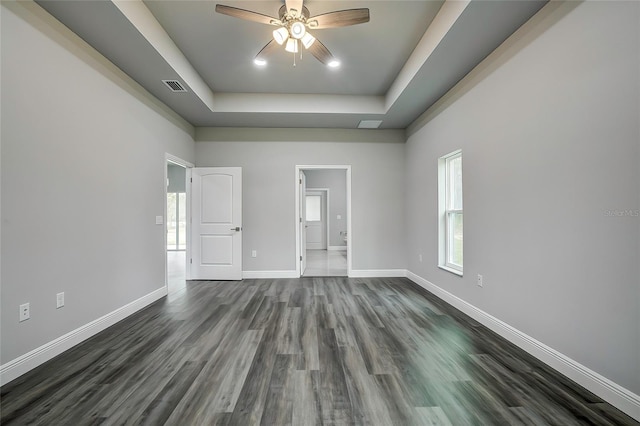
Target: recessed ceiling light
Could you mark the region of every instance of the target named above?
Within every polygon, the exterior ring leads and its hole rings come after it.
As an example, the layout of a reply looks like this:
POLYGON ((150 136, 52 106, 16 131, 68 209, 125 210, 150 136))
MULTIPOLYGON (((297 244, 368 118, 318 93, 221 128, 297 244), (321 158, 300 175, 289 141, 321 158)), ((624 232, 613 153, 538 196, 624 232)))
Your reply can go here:
POLYGON ((267 61, 263 59, 259 59, 257 58, 255 59, 254 60, 254 64, 258 66, 266 66, 267 62, 267 61))
POLYGON ((332 68, 336 68, 340 66, 340 61, 333 59, 335 60, 330 61, 327 65, 332 68))
POLYGON ((359 122, 358 128, 365 129, 378 129, 382 122, 382 120, 363 120, 359 122))

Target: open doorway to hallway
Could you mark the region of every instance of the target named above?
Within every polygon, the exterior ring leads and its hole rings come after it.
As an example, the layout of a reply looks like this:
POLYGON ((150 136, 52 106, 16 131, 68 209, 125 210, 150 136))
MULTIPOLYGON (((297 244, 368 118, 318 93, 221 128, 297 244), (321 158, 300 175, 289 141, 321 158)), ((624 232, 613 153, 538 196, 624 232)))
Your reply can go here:
POLYGON ((169 294, 183 290, 186 284, 186 265, 188 202, 187 189, 187 163, 181 160, 167 156, 166 167, 166 226, 166 278, 169 294))
POLYGON ((298 268, 301 276, 348 276, 350 261, 349 231, 350 225, 350 166, 297 166, 299 188, 297 202, 297 218, 299 223, 298 232, 299 263, 298 268))

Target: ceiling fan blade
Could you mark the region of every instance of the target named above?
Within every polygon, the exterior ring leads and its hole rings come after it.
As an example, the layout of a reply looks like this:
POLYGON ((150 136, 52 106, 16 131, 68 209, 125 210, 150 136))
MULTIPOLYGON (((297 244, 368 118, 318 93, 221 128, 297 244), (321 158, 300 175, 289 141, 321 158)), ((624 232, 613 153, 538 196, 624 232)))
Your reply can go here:
POLYGON ((217 13, 219 13, 233 17, 241 19, 250 21, 257 22, 269 25, 282 25, 282 23, 279 19, 269 16, 255 12, 243 9, 217 4, 215 9, 217 13))
POLYGON ((297 16, 302 16, 303 0, 285 0, 285 4, 288 12, 290 13, 294 13, 295 12, 297 16))
POLYGON ((322 29, 349 26, 369 22, 370 19, 369 8, 361 8, 359 9, 353 9, 337 11, 319 15, 308 18, 307 25, 312 29, 322 29))
POLYGON ((278 48, 280 46, 272 39, 271 41, 264 46, 262 50, 258 53, 254 59, 254 61, 266 61, 268 56, 278 48))
POLYGON ((322 63, 328 65, 337 60, 330 52, 323 43, 316 39, 316 41, 306 50, 322 63))

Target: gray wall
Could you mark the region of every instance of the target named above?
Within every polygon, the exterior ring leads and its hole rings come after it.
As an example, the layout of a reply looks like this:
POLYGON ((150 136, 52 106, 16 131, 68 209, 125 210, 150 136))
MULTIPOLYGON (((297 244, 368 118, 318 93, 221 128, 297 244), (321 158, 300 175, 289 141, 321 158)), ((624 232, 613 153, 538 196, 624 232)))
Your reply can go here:
POLYGON ((640 4, 632 2, 569 2, 549 5, 458 86, 442 103, 420 121, 427 124, 409 137, 406 148, 407 224, 409 270, 634 392, 640 394, 640 285, 639 212, 640 207, 639 44, 640 4), (464 207, 464 277, 459 277, 437 268, 437 158, 461 147, 463 155, 464 207), (484 288, 475 286, 477 273, 484 275, 484 288))
POLYGON ((35 4, 2 2, 1 26, 2 64, 1 192, 2 198, 1 275, 1 363, 5 363, 165 286, 164 259, 165 254, 163 226, 155 225, 155 215, 164 215, 165 151, 193 162, 194 144, 188 125, 169 113, 136 84, 35 4), (18 305, 30 301, 32 319, 18 323, 18 305), (57 292, 65 292, 66 306, 56 310, 57 292))
POLYGON ((402 219, 404 215, 404 132, 393 131, 303 129, 198 129, 196 133, 196 166, 239 166, 243 168, 243 269, 247 271, 295 271, 296 254, 295 215, 296 165, 352 165, 352 268, 358 270, 383 269, 406 269, 404 230, 402 219), (258 257, 252 259, 250 255, 253 249, 258 250, 258 257))
POLYGON ((347 232, 347 207, 346 184, 346 170, 306 170, 305 172, 307 189, 310 190, 314 188, 329 188, 329 238, 328 245, 333 247, 346 246, 342 232, 347 232), (336 219, 339 214, 342 219, 336 219))

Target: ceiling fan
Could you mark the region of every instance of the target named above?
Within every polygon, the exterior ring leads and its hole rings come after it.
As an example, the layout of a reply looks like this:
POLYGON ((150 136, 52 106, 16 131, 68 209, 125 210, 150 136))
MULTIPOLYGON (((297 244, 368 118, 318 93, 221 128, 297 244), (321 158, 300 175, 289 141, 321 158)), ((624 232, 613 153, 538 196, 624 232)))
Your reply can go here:
POLYGON ((279 46, 284 46, 286 51, 294 54, 294 67, 295 65, 295 54, 305 49, 322 63, 330 67, 338 67, 340 63, 323 44, 307 31, 310 30, 349 26, 369 22, 370 17, 368 8, 351 9, 331 12, 310 17, 309 10, 303 4, 303 0, 285 0, 285 4, 279 9, 278 18, 247 10, 219 4, 216 5, 216 12, 226 15, 250 21, 279 27, 273 31, 273 39, 254 57, 254 62, 259 65, 266 65, 268 56, 279 46))

